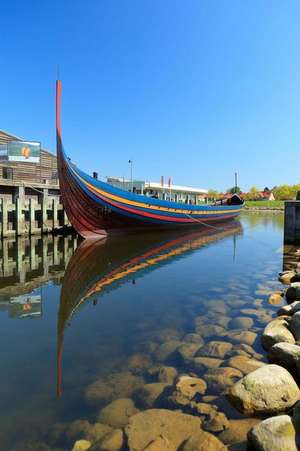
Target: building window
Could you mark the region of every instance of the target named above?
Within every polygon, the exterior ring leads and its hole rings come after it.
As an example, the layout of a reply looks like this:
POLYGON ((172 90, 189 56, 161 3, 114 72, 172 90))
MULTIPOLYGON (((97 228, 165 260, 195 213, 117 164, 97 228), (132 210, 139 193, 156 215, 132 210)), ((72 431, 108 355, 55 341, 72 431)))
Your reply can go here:
POLYGON ((2 167, 2 175, 3 179, 12 180, 13 180, 13 169, 10 167, 2 167))

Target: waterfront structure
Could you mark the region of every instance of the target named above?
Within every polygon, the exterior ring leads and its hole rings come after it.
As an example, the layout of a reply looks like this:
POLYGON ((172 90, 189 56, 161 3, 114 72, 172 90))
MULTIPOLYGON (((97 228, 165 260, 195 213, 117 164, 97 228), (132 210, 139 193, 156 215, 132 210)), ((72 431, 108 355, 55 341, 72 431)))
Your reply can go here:
POLYGON ((168 185, 161 182, 148 182, 144 180, 129 180, 119 177, 107 177, 107 183, 118 188, 128 191, 132 191, 138 194, 143 194, 150 197, 155 196, 159 199, 182 203, 191 203, 195 205, 198 205, 206 201, 208 193, 207 189, 198 188, 186 186, 176 185, 172 184, 169 179, 168 185))
POLYGON ((75 166, 65 154, 62 143, 60 123, 60 106, 61 84, 58 80, 56 86, 56 123, 58 170, 62 200, 69 219, 78 233, 85 238, 102 238, 109 235, 127 231, 141 231, 147 229, 154 230, 169 227, 203 226, 203 224, 230 219, 238 215, 245 204, 237 195, 233 195, 228 201, 218 204, 206 205, 195 205, 170 201, 126 191, 96 179, 85 173, 75 166))
POLYGON ((0 184, 4 181, 24 182, 28 184, 34 183, 54 185, 58 186, 57 165, 57 158, 47 150, 43 149, 40 142, 27 140, 0 129, 0 184))

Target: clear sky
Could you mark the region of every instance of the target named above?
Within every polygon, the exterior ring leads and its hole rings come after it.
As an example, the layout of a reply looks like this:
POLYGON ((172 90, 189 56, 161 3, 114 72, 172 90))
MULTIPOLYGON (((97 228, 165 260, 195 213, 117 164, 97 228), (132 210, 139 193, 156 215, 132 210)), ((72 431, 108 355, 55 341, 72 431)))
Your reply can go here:
POLYGON ((64 146, 71 159, 87 172, 98 171, 101 178, 110 175, 130 177, 128 159, 133 159, 134 178, 159 181, 161 174, 175 183, 224 190, 234 184, 234 171, 238 170, 240 187, 246 189, 255 184, 261 187, 300 182, 299 158, 300 152, 300 2, 296 0, 87 0, 26 0, 1 0, 0 61, 0 128, 29 139, 40 140, 45 148, 55 151, 55 82, 58 64, 63 85, 62 122, 64 146))

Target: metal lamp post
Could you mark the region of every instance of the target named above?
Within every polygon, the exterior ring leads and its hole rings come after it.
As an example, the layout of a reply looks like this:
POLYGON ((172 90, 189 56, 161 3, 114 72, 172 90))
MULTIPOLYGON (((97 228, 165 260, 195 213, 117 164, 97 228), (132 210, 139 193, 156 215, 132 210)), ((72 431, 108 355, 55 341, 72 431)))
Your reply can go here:
POLYGON ((133 192, 133 162, 134 161, 130 160, 127 162, 130 164, 131 174, 131 192, 133 192))

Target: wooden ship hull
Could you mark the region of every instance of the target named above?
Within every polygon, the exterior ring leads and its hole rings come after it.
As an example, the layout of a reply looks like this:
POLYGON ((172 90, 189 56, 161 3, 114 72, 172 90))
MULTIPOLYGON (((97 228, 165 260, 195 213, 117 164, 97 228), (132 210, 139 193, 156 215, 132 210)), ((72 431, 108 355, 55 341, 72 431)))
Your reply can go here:
POLYGON ((126 231, 142 231, 146 229, 176 228, 181 227, 201 226, 234 218, 240 213, 243 207, 243 202, 238 196, 234 195, 222 205, 206 205, 202 206, 185 204, 152 198, 123 190, 101 181, 95 179, 79 169, 68 159, 63 149, 60 124, 60 107, 61 85, 59 79, 56 84, 56 126, 58 170, 61 194, 62 199, 68 218, 78 233, 85 238, 98 238, 126 231))
POLYGON ((214 243, 227 237, 235 237, 243 232, 239 221, 230 221, 217 231, 205 227, 197 230, 161 231, 155 234, 140 234, 136 236, 130 235, 125 240, 120 237, 116 237, 108 240, 102 239, 96 240, 84 240, 76 250, 68 264, 64 277, 61 292, 57 329, 57 394, 62 395, 62 365, 64 332, 66 328, 70 324, 75 313, 79 311, 82 306, 91 301, 95 304, 107 293, 118 288, 123 284, 130 282, 134 283, 151 271, 185 257, 200 248, 214 243))

